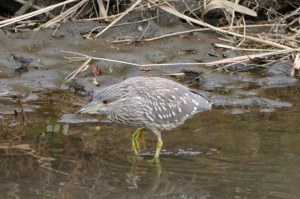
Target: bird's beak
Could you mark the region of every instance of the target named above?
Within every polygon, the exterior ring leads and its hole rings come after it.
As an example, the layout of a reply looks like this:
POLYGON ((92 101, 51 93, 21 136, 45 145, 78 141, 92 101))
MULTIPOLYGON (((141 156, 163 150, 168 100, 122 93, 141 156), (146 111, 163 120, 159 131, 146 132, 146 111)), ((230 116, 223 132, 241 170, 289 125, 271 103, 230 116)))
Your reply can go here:
POLYGON ((98 108, 99 110, 102 106, 103 108, 103 103, 93 102, 90 103, 84 106, 75 112, 74 114, 85 114, 83 113, 93 114, 98 113, 98 108))

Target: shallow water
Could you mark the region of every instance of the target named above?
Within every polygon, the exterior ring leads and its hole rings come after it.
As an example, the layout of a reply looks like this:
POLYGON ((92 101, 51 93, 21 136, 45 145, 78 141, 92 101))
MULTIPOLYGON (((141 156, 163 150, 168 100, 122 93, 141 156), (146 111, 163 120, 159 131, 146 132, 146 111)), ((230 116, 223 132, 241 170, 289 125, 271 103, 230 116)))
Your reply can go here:
POLYGON ((154 153, 155 147, 155 136, 150 132, 146 133, 147 145, 142 151, 144 160, 136 159, 131 150, 131 135, 136 128, 122 125, 95 122, 94 118, 90 116, 82 116, 76 117, 71 115, 80 105, 75 98, 70 98, 70 94, 62 92, 36 93, 40 99, 23 104, 26 112, 25 123, 20 112, 16 115, 12 114, 15 109, 19 109, 19 104, 9 99, 1 99, 1 103, 6 107, 1 107, 0 123, 2 127, 0 133, 0 198, 143 198, 300 198, 300 143, 299 128, 300 124, 299 91, 297 87, 268 89, 266 94, 274 99, 278 98, 293 103, 293 108, 277 109, 273 112, 260 112, 264 107, 237 107, 250 110, 246 113, 234 115, 227 112, 233 107, 213 107, 213 111, 200 113, 175 130, 163 133, 164 146, 159 163, 149 162, 154 153))

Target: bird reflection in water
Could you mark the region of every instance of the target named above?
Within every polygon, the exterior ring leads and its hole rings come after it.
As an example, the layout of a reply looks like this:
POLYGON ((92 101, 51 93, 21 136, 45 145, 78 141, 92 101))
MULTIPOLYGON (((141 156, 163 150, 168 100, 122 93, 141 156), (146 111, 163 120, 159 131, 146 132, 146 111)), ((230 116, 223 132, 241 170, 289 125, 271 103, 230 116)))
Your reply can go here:
POLYGON ((155 183, 153 184, 157 185, 159 183, 160 177, 162 173, 162 168, 161 163, 159 159, 154 162, 151 160, 143 160, 135 158, 132 160, 132 164, 130 172, 126 173, 127 178, 126 181, 128 185, 128 188, 133 189, 137 189, 138 187, 138 182, 140 179, 140 173, 141 175, 144 171, 145 173, 145 167, 149 167, 150 165, 151 170, 153 167, 153 172, 155 175, 155 183))

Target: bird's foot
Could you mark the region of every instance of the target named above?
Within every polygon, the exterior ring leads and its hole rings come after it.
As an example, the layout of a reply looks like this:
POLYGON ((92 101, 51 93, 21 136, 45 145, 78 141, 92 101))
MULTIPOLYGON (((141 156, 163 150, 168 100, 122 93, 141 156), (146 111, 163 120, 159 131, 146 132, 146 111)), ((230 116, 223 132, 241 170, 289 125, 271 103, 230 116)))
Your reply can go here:
POLYGON ((160 163, 160 159, 155 157, 154 158, 148 159, 147 158, 146 162, 151 163, 160 163))
POLYGON ((132 140, 132 147, 134 152, 138 157, 139 154, 140 148, 138 143, 133 139, 132 140))
POLYGON ((146 146, 146 144, 145 137, 143 132, 143 128, 138 128, 132 136, 132 146, 135 154, 138 155, 140 150, 140 145, 138 139, 140 138, 142 143, 143 143, 144 146, 146 146))
POLYGON ((159 176, 162 172, 162 169, 159 157, 154 157, 154 158, 146 160, 147 163, 155 164, 156 168, 156 171, 159 176))

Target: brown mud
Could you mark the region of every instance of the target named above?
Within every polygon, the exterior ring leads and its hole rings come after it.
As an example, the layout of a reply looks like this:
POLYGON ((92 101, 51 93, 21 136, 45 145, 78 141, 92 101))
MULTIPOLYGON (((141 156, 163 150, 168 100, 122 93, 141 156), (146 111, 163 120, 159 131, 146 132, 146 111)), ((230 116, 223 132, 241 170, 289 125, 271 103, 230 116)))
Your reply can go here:
MULTIPOLYGON (((299 89, 299 79, 290 77, 291 63, 284 61, 277 62, 267 67, 236 65, 231 68, 231 72, 220 71, 212 72, 213 68, 200 66, 154 66, 147 72, 142 71, 140 67, 110 62, 92 61, 89 69, 79 74, 67 85, 62 84, 65 77, 84 62, 70 61, 67 57, 75 56, 62 51, 70 51, 97 57, 114 59, 142 64, 159 63, 208 62, 243 53, 239 52, 229 52, 212 46, 220 35, 213 32, 201 32, 149 42, 127 43, 112 44, 113 40, 122 36, 138 37, 142 35, 140 25, 144 29, 148 23, 132 24, 110 29, 97 40, 85 40, 82 35, 88 32, 99 24, 92 22, 68 22, 60 26, 57 30, 51 29, 13 33, 5 29, 0 30, 0 127, 0 198, 87 198, 154 198, 158 197, 171 198, 299 198, 299 89), (165 144, 162 151, 161 164, 150 164, 135 157, 130 148, 130 136, 135 128, 124 125, 100 123, 101 117, 90 116, 78 117, 73 115, 76 109, 91 99, 92 92, 104 86, 119 82, 127 77, 138 76, 161 76, 175 80, 199 90, 207 95, 214 102, 213 111, 197 115, 180 127, 171 132, 164 132, 163 137, 165 144), (92 66, 99 66, 104 74, 95 77, 92 70, 92 66), (183 78, 170 77, 163 75, 184 72, 187 76, 183 78), (246 67, 250 67, 245 72, 237 72, 246 67), (101 86, 93 84, 94 77, 101 86)), ((164 21, 150 21, 150 32, 152 36, 189 29, 189 25, 168 16, 164 16, 164 21)), ((149 132, 147 136, 147 148, 142 150, 143 157, 152 157, 156 138, 149 132)))

